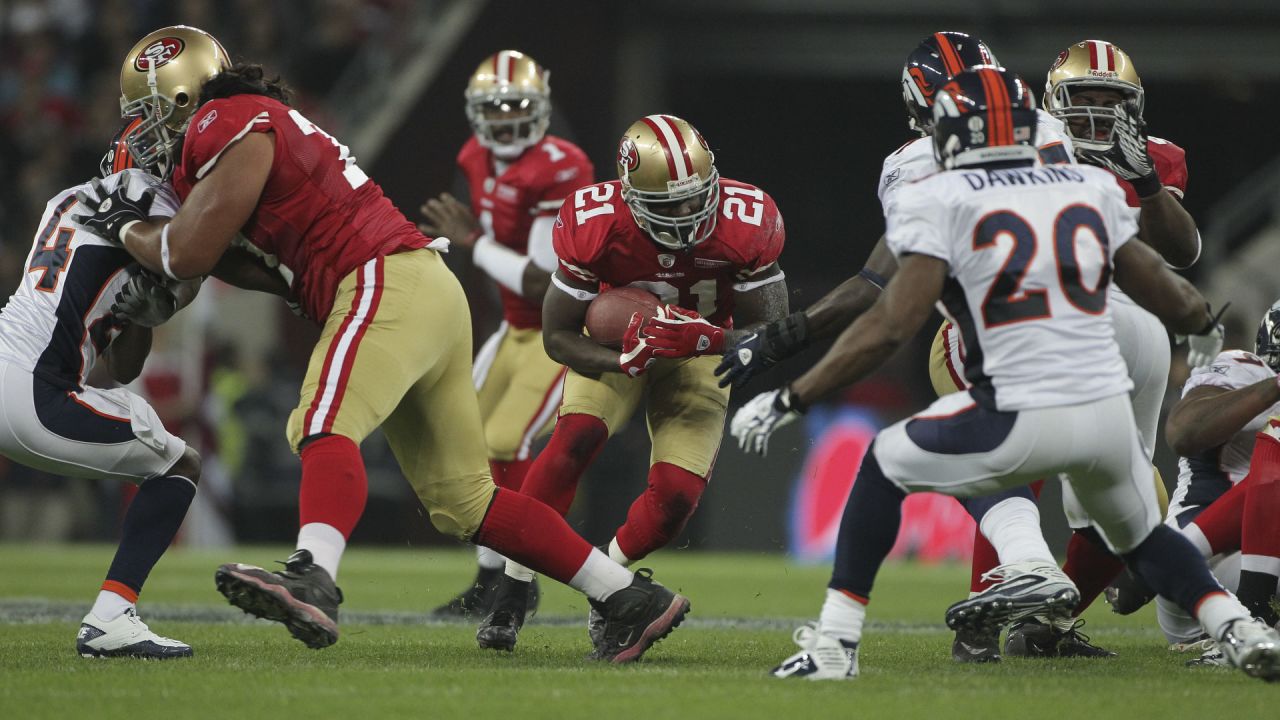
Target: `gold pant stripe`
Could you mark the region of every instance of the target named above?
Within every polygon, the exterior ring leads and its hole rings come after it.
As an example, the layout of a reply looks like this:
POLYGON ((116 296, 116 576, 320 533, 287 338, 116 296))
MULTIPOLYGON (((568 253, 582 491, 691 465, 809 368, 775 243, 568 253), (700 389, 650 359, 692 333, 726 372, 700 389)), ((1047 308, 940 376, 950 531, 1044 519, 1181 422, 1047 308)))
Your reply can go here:
POLYGON ((484 429, 484 437, 491 460, 502 462, 528 459, 533 441, 540 435, 550 432, 561 397, 564 368, 546 356, 540 328, 515 328, 504 323, 485 343, 476 357, 473 376, 484 429))

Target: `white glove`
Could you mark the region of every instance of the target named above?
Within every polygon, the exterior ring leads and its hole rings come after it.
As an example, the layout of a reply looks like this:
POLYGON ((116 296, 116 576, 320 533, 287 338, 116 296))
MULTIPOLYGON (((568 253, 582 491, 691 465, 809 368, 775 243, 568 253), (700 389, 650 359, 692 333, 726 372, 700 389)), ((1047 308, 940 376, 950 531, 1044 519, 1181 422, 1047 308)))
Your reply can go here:
POLYGON ((1221 351, 1224 343, 1224 326, 1216 322, 1207 333, 1187 336, 1187 342, 1188 346, 1187 363, 1189 367, 1193 369, 1210 365, 1221 351))
POLYGON ((731 433, 737 440, 741 450, 766 455, 768 442, 772 434, 775 430, 792 422, 803 413, 796 406, 789 388, 784 388, 759 394, 737 411, 731 422, 731 433))

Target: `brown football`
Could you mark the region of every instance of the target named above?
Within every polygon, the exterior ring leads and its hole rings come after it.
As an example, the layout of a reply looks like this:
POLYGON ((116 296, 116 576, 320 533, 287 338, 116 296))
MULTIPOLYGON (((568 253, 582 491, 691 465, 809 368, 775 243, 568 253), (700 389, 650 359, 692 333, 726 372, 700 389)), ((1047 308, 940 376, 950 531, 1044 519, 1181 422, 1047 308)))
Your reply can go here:
POLYGON ((633 313, 640 312, 644 318, 652 318, 656 316, 660 301, 656 295, 640 288, 632 287, 620 287, 605 291, 592 301, 587 310, 584 324, 591 339, 602 345, 617 350, 621 350, 621 342, 633 313))

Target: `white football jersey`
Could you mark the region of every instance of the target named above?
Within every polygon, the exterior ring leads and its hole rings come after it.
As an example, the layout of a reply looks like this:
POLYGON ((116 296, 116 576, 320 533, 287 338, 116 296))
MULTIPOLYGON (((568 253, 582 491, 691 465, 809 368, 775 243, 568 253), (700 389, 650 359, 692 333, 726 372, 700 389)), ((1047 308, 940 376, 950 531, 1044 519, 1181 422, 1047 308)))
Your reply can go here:
MULTIPOLYGON (((934 156, 932 137, 921 137, 907 143, 885 158, 877 190, 883 211, 887 213, 887 200, 893 192, 907 183, 939 172, 940 168, 934 156)), ((1072 164, 1076 162, 1071 138, 1063 122, 1042 109, 1036 109, 1037 126, 1036 132, 1041 164, 1072 164)))
POLYGON ((963 335, 966 379, 972 384, 971 394, 986 407, 1007 411, 1077 404, 1129 391, 1133 387, 1114 337, 1106 296, 1115 251, 1137 233, 1137 226, 1125 203, 1125 195, 1110 172, 1085 165, 1049 165, 995 170, 965 169, 942 172, 906 185, 889 199, 886 238, 896 256, 917 252, 947 261, 950 270, 941 305, 963 335))
MULTIPOLYGON (((1262 429, 1271 415, 1280 414, 1280 402, 1257 416, 1222 445, 1192 456, 1180 458, 1178 482, 1170 501, 1171 506, 1182 508, 1208 504, 1247 475, 1255 442, 1256 433, 1262 429)), ((1193 370, 1182 391, 1184 397, 1194 388, 1205 386, 1234 390, 1265 380, 1275 378, 1276 374, 1257 355, 1241 350, 1230 350, 1220 353, 1211 365, 1193 370)))
MULTIPOLYGON (((76 199, 76 192, 90 189, 87 183, 64 190, 49 201, 38 225, 33 245, 26 261, 23 280, 0 314, 0 358, 67 390, 79 390, 98 357, 123 328, 109 313, 116 294, 139 269, 128 252, 118 245, 109 242, 76 222, 85 212, 76 199)), ((180 203, 171 187, 140 170, 132 169, 103 178, 102 185, 107 193, 114 191, 126 174, 133 174, 131 185, 139 195, 147 186, 157 190, 150 212, 152 216, 173 217, 180 203)))

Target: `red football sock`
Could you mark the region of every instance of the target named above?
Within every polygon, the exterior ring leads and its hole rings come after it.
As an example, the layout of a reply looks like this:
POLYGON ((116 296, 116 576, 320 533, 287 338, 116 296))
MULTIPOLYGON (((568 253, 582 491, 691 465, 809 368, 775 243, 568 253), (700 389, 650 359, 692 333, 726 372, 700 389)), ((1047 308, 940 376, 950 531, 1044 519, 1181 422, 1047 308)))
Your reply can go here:
POLYGON ((569 414, 559 418, 549 443, 530 467, 519 491, 546 504, 562 515, 567 514, 575 495, 581 476, 602 448, 608 437, 607 425, 599 418, 584 414, 569 414))
POLYGON ((520 492, 525 478, 534 461, 531 457, 523 460, 502 461, 490 460, 490 466, 495 484, 505 489, 520 492))
POLYGON ((1247 479, 1244 502, 1241 539, 1242 569, 1264 572, 1270 575, 1280 574, 1280 489, 1280 442, 1268 435, 1259 433, 1256 442, 1247 479))
POLYGON ((1241 549, 1241 542, 1246 496, 1253 474, 1251 473, 1204 509, 1192 522, 1201 532, 1208 542, 1213 554, 1235 551, 1241 549))
MULTIPOLYGON (((982 576, 999 565, 999 558, 995 549, 982 533, 980 527, 975 527, 971 565, 971 593, 981 592, 994 584, 990 581, 983 580, 982 576)), ((1030 488, 1034 496, 1038 499, 1044 484, 1044 479, 1031 483, 1030 488)))
POLYGON ((301 453, 302 475, 299 496, 300 526, 312 523, 322 523, 332 526, 348 538, 361 517, 367 498, 367 477, 358 446, 350 439, 337 435, 329 435, 306 444, 301 453))
POLYGON ((635 561, 668 544, 681 532, 692 515, 706 486, 706 479, 670 463, 658 462, 651 467, 648 487, 632 504, 625 522, 616 533, 618 547, 629 560, 635 561))
POLYGON ((1084 533, 1077 531, 1072 534, 1067 547, 1066 561, 1062 570, 1076 585, 1080 593, 1080 600, 1072 615, 1079 616, 1115 579, 1124 568, 1123 561, 1115 556, 1106 548, 1096 543, 1084 533))
POLYGON ((593 549, 591 545, 572 530, 563 517, 541 502, 520 493, 499 489, 495 494, 486 515, 473 539, 476 544, 491 548, 522 565, 567 584, 578 572, 593 549))

